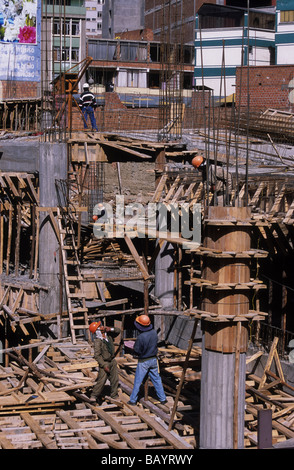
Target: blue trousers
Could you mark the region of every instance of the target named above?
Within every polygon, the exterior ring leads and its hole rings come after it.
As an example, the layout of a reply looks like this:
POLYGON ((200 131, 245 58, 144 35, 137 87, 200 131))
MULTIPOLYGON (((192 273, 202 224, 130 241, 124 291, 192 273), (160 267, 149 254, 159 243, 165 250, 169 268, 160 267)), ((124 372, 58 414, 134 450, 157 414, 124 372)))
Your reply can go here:
POLYGON ((130 401, 135 403, 137 401, 141 384, 146 376, 148 374, 154 387, 159 400, 161 401, 165 401, 166 397, 158 370, 158 363, 157 358, 153 358, 142 362, 138 362, 135 375, 134 384, 132 392, 130 396, 130 401))
POLYGON ((87 129, 87 120, 88 116, 89 116, 92 128, 92 130, 94 130, 98 131, 97 124, 96 126, 96 121, 94 113, 94 110, 92 106, 88 106, 86 107, 82 107, 82 111, 84 116, 84 128, 87 129))

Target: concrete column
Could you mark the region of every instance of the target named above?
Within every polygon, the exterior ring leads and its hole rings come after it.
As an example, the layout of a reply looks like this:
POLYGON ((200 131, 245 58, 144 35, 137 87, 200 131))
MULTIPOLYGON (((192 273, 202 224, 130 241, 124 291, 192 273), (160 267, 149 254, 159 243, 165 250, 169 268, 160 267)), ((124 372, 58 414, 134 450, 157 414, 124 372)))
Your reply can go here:
MULTIPOLYGON (((233 442, 234 434, 233 430, 234 416, 234 387, 235 357, 235 353, 224 353, 207 350, 205 347, 205 335, 204 333, 202 345, 202 365, 201 386, 200 419, 200 449, 233 449, 233 442)), ((239 366, 238 403, 238 408, 237 412, 238 416, 238 449, 244 448, 244 421, 246 362, 246 353, 241 353, 239 366)))
MULTIPOLYGON (((48 287, 48 291, 41 291, 40 296, 40 312, 43 314, 55 313, 59 311, 59 291, 60 287, 59 278, 59 243, 49 215, 48 211, 40 211, 39 259, 39 279, 41 284, 48 287)), ((59 205, 55 181, 59 179, 67 180, 67 147, 65 143, 40 143, 40 150, 39 173, 40 199, 40 206, 54 208, 59 205)))
POLYGON ((248 323, 246 319, 249 309, 251 293, 247 286, 250 280, 250 260, 246 253, 250 250, 250 209, 234 207, 209 207, 204 228, 204 237, 203 246, 208 248, 202 264, 202 277, 209 282, 203 287, 202 304, 202 310, 212 315, 202 319, 201 325, 203 333, 202 348, 201 405, 200 416, 200 448, 223 449, 244 448, 244 418, 246 367, 246 355, 248 339, 248 323), (241 319, 236 322, 238 315, 241 319), (238 287, 232 289, 234 285, 238 287))

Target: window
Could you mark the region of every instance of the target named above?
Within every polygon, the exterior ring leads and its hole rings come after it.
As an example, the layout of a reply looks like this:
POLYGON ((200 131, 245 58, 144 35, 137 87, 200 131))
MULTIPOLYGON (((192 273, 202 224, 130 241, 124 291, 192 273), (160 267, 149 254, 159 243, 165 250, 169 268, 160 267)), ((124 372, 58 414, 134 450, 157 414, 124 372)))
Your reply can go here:
POLYGON ((281 11, 280 18, 280 22, 294 22, 294 11, 292 10, 293 11, 289 10, 291 11, 281 11))
POLYGON ((54 51, 53 53, 54 57, 54 61, 69 61, 69 48, 67 48, 60 50, 60 48, 61 47, 58 46, 54 47, 54 51))
POLYGON ((72 48, 71 53, 71 57, 72 61, 77 62, 79 61, 79 48, 72 48))
POLYGON ((69 62, 71 58, 72 63, 73 62, 78 62, 79 60, 79 48, 74 48, 70 49, 69 47, 64 48, 60 50, 60 46, 56 46, 53 51, 54 61, 58 62, 60 61, 65 62, 63 61, 69 62))
POLYGON ((78 36, 80 33, 80 25, 79 21, 72 21, 72 35, 74 36, 78 36))
POLYGON ((147 59, 147 44, 141 44, 134 42, 135 43, 128 42, 124 42, 122 41, 120 45, 121 56, 121 60, 130 61, 146 61, 147 59))
MULTIPOLYGON (((47 0, 47 5, 58 5, 60 4, 60 0, 47 0)), ((71 0, 64 0, 64 4, 67 6, 71 6, 71 0)))
POLYGON ((58 35, 62 34, 63 35, 67 35, 78 36, 80 31, 79 30, 79 21, 70 20, 66 20, 64 24, 64 20, 55 20, 53 26, 53 34, 58 35))

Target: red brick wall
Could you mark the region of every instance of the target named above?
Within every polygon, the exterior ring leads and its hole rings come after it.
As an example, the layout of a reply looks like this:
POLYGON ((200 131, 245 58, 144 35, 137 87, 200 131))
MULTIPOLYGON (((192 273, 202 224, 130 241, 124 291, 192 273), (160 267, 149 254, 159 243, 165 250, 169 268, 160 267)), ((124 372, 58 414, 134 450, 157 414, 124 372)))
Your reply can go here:
POLYGON ((23 81, 15 81, 11 80, 9 81, 1 81, 2 93, 1 99, 5 100, 10 99, 38 98, 40 86, 39 82, 23 81))
MULTIPOLYGON (((294 65, 288 65, 271 66, 249 67, 249 87, 250 109, 263 110, 269 108, 280 109, 292 111, 291 103, 289 101, 289 89, 287 88, 289 83, 294 77, 294 65)), ((248 71, 248 67, 238 67, 236 71, 236 106, 247 107, 248 83, 247 75, 248 71)))
POLYGON ((127 40, 134 40, 138 41, 142 40, 147 41, 153 41, 154 37, 153 36, 153 31, 150 29, 146 29, 146 28, 142 30, 136 30, 116 33, 116 37, 119 37, 120 39, 127 40))

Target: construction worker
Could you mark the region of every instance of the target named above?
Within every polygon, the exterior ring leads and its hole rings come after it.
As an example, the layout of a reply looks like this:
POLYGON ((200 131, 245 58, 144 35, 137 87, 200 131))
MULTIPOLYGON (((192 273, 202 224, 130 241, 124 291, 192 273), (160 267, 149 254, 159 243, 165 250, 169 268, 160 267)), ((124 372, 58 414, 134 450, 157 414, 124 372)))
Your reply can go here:
POLYGON ((139 332, 138 336, 133 347, 133 351, 138 358, 138 362, 136 370, 133 389, 128 404, 135 405, 137 401, 141 384, 147 375, 149 376, 155 389, 156 393, 161 404, 165 404, 167 402, 161 379, 159 372, 157 355, 158 351, 158 347, 157 345, 158 341, 157 334, 152 325, 149 316, 144 314, 137 317, 134 323, 135 326, 139 332))
POLYGON ((96 99, 92 92, 90 92, 88 83, 83 84, 83 91, 80 97, 79 103, 79 107, 80 107, 83 114, 84 120, 84 128, 87 129, 87 120, 88 116, 89 116, 92 128, 92 130, 98 131, 94 111, 95 110, 97 106, 96 99))
POLYGON ((115 327, 108 327, 102 325, 101 321, 97 321, 90 324, 89 329, 95 336, 94 343, 94 356, 99 366, 99 370, 97 380, 93 388, 90 398, 91 401, 101 403, 101 397, 100 397, 106 382, 109 378, 111 388, 111 392, 110 394, 111 398, 118 398, 118 389, 119 383, 117 365, 115 358, 114 343, 112 337, 115 337, 120 334, 120 329, 115 327))
POLYGON ((232 192, 232 177, 230 173, 226 171, 225 167, 214 163, 210 163, 207 175, 207 168, 205 159, 201 155, 197 155, 191 161, 192 165, 200 171, 202 175, 203 183, 205 183, 208 178, 209 186, 209 190, 216 196, 215 201, 219 205, 229 205, 231 190, 232 192))

